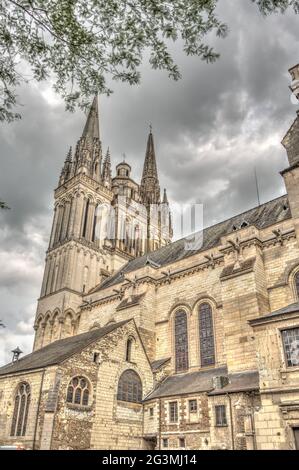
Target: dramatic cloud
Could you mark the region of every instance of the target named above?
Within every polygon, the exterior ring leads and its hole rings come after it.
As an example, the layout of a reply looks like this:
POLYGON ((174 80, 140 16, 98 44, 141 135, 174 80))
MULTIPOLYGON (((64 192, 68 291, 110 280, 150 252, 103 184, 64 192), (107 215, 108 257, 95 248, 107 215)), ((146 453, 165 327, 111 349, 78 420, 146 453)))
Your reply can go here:
MULTIPOLYGON (((133 175, 139 182, 143 162, 149 123, 153 125, 161 184, 162 188, 167 186, 170 201, 180 203, 195 201, 204 203, 204 225, 209 225, 256 205, 257 200, 254 177, 254 167, 257 171, 262 202, 283 194, 285 190, 279 171, 287 166, 286 155, 279 142, 294 118, 296 108, 290 101, 288 68, 298 62, 298 17, 292 13, 263 18, 250 1, 222 0, 219 6, 219 14, 230 26, 229 38, 213 40, 222 57, 215 65, 208 65, 196 59, 183 56, 179 42, 172 50, 183 74, 181 82, 171 82, 163 72, 153 71, 145 64, 143 68, 142 85, 134 88, 114 83, 114 96, 101 98, 101 132, 104 149, 110 146, 114 166, 118 163, 124 152, 133 168, 133 175)), ((9 361, 11 349, 19 345, 24 352, 30 352, 33 336, 32 326, 42 279, 44 258, 51 226, 53 194, 68 147, 75 144, 81 133, 85 117, 79 112, 73 115, 66 113, 62 102, 51 90, 48 83, 37 86, 32 83, 19 91, 22 106, 23 121, 12 124, 2 124, 0 131, 1 149, 0 198, 6 200, 12 210, 0 212, 0 286, 1 306, 0 317, 6 325, 6 329, 0 329, 0 364, 9 361)))

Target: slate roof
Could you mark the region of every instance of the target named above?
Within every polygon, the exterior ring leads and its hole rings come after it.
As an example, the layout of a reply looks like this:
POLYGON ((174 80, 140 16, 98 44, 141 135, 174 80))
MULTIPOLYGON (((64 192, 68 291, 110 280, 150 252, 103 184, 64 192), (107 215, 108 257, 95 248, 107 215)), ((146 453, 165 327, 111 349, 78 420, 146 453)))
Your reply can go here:
POLYGON ((47 367, 53 365, 59 364, 77 352, 105 336, 109 333, 129 322, 131 320, 127 320, 122 322, 112 324, 81 334, 71 337, 56 341, 20 359, 16 363, 11 363, 0 368, 0 376, 3 375, 9 374, 47 367))
POLYGON ((221 237, 233 232, 235 226, 238 230, 245 220, 249 225, 255 225, 258 229, 262 229, 287 219, 291 218, 287 195, 285 195, 274 200, 268 202, 213 226, 203 229, 203 245, 197 250, 185 250, 186 238, 178 240, 147 255, 131 260, 119 271, 88 293, 90 294, 115 285, 124 280, 124 274, 137 270, 145 266, 148 261, 148 257, 159 266, 163 266, 183 259, 192 256, 197 253, 213 248, 219 244, 221 237))
POLYGON ((145 400, 146 401, 156 398, 201 392, 205 392, 212 391, 213 387, 212 379, 216 376, 227 375, 227 368, 225 367, 215 369, 211 369, 204 371, 200 371, 170 376, 163 381, 145 400))
POLYGON ((268 320, 269 319, 281 316, 285 314, 294 313, 299 312, 299 302, 296 302, 278 310, 271 313, 254 319, 248 322, 252 325, 256 324, 261 323, 268 320))
POLYGON ((229 380, 229 384, 221 389, 214 390, 208 394, 212 396, 217 395, 222 395, 227 393, 240 392, 251 391, 259 389, 259 375, 258 371, 250 371, 246 372, 231 374, 228 375, 229 380))
POLYGON ((156 371, 160 369, 160 368, 171 360, 171 358, 162 358, 164 359, 157 360, 152 362, 151 365, 153 371, 156 371))
POLYGON ((259 389, 259 375, 258 371, 248 371, 240 373, 228 374, 226 366, 219 368, 189 373, 181 375, 174 375, 167 378, 143 401, 146 401, 158 398, 203 392, 209 392, 208 395, 222 395, 228 393, 251 391, 259 389), (213 390, 213 378, 219 376, 228 376, 229 381, 228 385, 220 389, 213 390))

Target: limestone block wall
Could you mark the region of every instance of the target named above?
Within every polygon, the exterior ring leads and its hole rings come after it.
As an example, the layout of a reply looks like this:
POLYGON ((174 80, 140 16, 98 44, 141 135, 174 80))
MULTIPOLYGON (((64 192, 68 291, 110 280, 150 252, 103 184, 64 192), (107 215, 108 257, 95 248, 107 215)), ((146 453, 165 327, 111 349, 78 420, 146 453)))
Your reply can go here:
POLYGON ((142 345, 136 333, 134 323, 130 322, 114 333, 106 336, 101 344, 105 353, 100 362, 98 373, 98 383, 96 392, 95 417, 92 433, 91 447, 97 449, 140 449, 147 445, 143 439, 143 420, 142 405, 122 402, 117 400, 117 394, 118 382, 121 375, 125 370, 130 369, 134 370, 140 377, 143 385, 143 394, 144 398, 152 389, 153 385, 153 378, 150 366, 142 345), (126 341, 129 335, 135 338, 131 363, 125 362, 126 341))
POLYGON ((1 423, 0 430, 0 445, 6 445, 20 443, 29 448, 39 448, 40 444, 40 439, 43 426, 44 416, 44 411, 45 402, 47 398, 49 389, 54 381, 56 367, 52 367, 45 371, 41 370, 30 372, 26 372, 5 377, 0 377, 0 419, 1 423), (22 436, 12 437, 11 432, 12 420, 14 409, 15 396, 18 386, 24 382, 28 383, 30 387, 30 403, 27 424, 26 434, 23 438, 22 436))

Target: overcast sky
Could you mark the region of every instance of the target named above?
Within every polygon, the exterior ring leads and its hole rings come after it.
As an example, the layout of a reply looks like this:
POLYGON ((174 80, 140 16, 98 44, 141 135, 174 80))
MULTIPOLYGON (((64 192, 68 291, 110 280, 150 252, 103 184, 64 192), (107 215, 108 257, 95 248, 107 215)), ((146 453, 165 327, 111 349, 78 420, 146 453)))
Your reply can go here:
MULTIPOLYGON (((204 203, 204 224, 209 225, 255 206, 257 200, 254 179, 254 166, 257 170, 262 203, 284 193, 285 189, 279 171, 287 166, 286 156, 280 142, 295 116, 296 107, 290 101, 288 68, 299 62, 298 16, 293 13, 263 18, 250 1, 221 0, 219 15, 229 24, 230 33, 227 39, 215 41, 215 46, 222 56, 216 64, 208 65, 195 58, 185 58, 178 43, 173 50, 184 78, 179 82, 171 82, 165 73, 150 70, 149 66, 143 65, 142 85, 135 87, 114 84, 115 93, 109 98, 103 97, 100 102, 101 136, 104 149, 110 146, 113 165, 118 164, 124 151, 133 169, 133 177, 140 181, 149 123, 153 125, 161 187, 168 189, 170 202, 184 203, 194 201, 204 203)), ((46 251, 52 219, 53 194, 66 153, 70 145, 75 145, 83 129, 85 117, 79 110, 74 114, 66 113, 59 97, 52 92, 48 83, 37 85, 31 83, 19 91, 22 104, 22 121, 12 124, 1 124, 0 131, 0 199, 7 201, 12 210, 0 212, 0 317, 8 327, 0 330, 0 365, 11 360, 11 350, 18 345, 27 354, 32 348, 34 315, 41 285, 46 251)))

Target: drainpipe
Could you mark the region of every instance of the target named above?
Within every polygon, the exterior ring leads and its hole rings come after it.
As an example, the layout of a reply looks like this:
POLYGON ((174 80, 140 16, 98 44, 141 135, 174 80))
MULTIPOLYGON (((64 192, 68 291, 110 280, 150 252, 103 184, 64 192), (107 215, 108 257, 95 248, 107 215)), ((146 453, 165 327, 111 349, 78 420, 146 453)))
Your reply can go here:
POLYGON ((40 388, 38 403, 36 417, 35 426, 33 443, 32 448, 32 450, 35 450, 36 440, 38 424, 39 415, 41 400, 42 391, 44 382, 44 378, 46 370, 44 368, 42 375, 41 383, 40 388))
POLYGON ((159 429, 158 433, 159 431, 158 440, 158 450, 161 450, 161 397, 159 400, 159 429))
POLYGON ((232 412, 232 406, 231 397, 228 393, 227 396, 229 401, 230 415, 231 437, 232 443, 232 450, 235 450, 234 433, 233 417, 232 412))
POLYGON ((251 398, 251 408, 250 413, 251 421, 251 425, 253 437, 253 449, 256 450, 257 450, 257 446, 256 433, 255 426, 254 409, 254 396, 252 393, 251 398))

